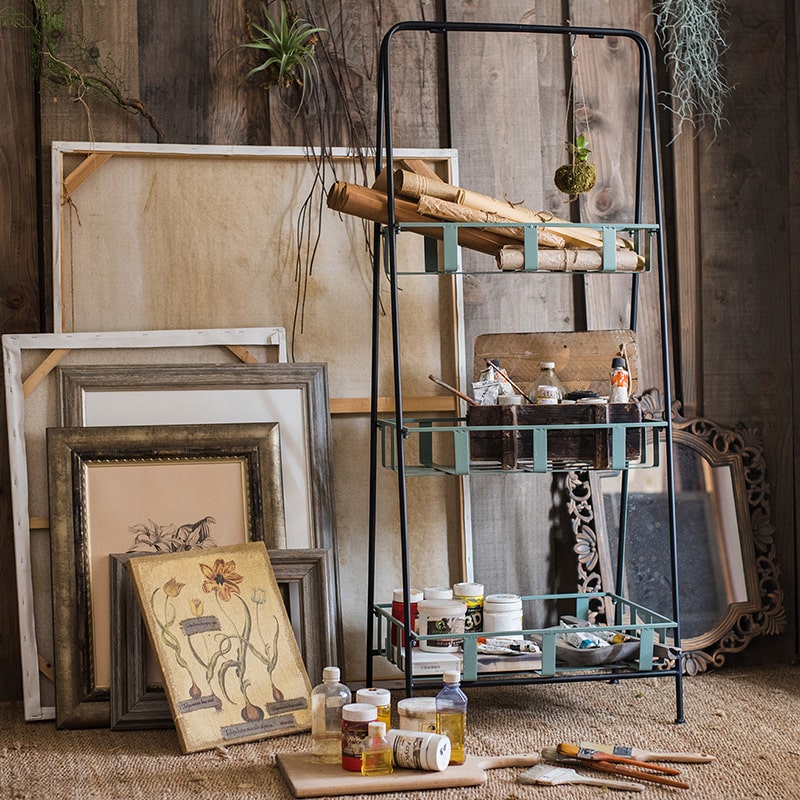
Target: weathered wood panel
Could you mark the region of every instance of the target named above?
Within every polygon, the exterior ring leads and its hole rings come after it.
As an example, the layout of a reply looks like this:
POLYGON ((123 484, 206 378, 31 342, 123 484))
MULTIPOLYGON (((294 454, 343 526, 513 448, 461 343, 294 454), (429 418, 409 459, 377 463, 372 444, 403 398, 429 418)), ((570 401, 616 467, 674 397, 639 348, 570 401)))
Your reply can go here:
MULTIPOLYGON (((33 83, 31 64, 31 39, 28 31, 0 26, 0 107, 6 110, 0 123, 0 262, 0 332, 34 332, 40 330, 37 225, 36 146, 33 83)), ((0 584, 5 588, 0 594, 0 640, 3 644, 3 655, 0 664, 0 700, 16 699, 21 696, 19 645, 15 570, 16 562, 10 555, 14 552, 9 488, 11 484, 8 462, 7 440, 4 434, 0 446, 0 549, 7 557, 0 559, 0 584)), ((5 402, 0 399, 0 418, 5 419, 5 402)), ((16 1, 13 6, 22 9, 27 5, 16 1)))
MULTIPOLYGON (((746 2, 729 3, 728 37, 731 48, 725 58, 729 84, 736 87, 725 107, 735 135, 724 134, 714 141, 707 130, 698 139, 702 249, 701 314, 703 362, 703 407, 705 415, 724 424, 743 422, 761 430, 771 492, 776 549, 784 566, 782 580, 789 609, 793 611, 796 579, 790 564, 796 548, 796 519, 793 514, 793 475, 797 468, 793 443, 793 416, 797 403, 791 370, 792 302, 796 305, 797 287, 792 285, 789 231, 788 141, 796 146, 795 123, 786 116, 786 82, 788 65, 782 44, 787 23, 784 3, 764 3, 755 16, 746 2), (786 137, 778 132, 793 131, 786 137)), ((779 638, 761 637, 742 656, 747 659, 789 657, 797 649, 792 619, 788 635, 779 638)))

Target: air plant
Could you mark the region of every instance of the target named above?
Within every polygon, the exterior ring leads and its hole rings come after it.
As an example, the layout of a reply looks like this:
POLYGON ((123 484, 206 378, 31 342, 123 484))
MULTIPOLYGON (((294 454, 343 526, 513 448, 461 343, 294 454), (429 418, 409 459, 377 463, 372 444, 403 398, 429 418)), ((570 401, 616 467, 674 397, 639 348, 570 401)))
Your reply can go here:
POLYGON ((319 40, 319 34, 325 32, 324 28, 315 27, 306 20, 299 18, 296 13, 281 0, 280 20, 276 22, 269 14, 265 4, 261 4, 264 15, 264 26, 250 21, 248 27, 251 39, 239 46, 261 52, 264 60, 249 70, 246 77, 263 76, 265 87, 279 86, 284 88, 299 87, 301 92, 298 109, 303 105, 307 92, 313 85, 313 79, 319 77, 315 48, 319 40))
POLYGON ((570 163, 559 166, 554 174, 554 183, 559 190, 570 195, 574 195, 588 191, 596 184, 596 171, 594 165, 588 163, 588 157, 591 151, 588 140, 584 134, 579 134, 574 142, 566 142, 566 148, 571 157, 570 163))

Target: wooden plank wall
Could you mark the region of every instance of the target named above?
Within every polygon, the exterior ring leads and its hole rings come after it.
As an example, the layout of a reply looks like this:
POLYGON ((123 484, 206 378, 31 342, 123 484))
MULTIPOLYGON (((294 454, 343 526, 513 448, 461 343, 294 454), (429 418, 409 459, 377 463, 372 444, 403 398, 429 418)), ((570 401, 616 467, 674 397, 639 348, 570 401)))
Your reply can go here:
MULTIPOLYGON (((665 190, 682 245, 675 248, 676 329, 680 343, 677 391, 691 409, 727 425, 742 421, 762 428, 772 493, 773 520, 790 620, 788 635, 756 640, 742 658, 786 660, 796 653, 796 535, 800 490, 793 454, 800 446, 799 380, 791 369, 791 356, 798 351, 798 292, 790 268, 798 256, 796 180, 798 170, 796 57, 793 0, 766 0, 755 15, 746 0, 728 0, 729 82, 737 87, 726 109, 730 125, 716 141, 706 134, 665 152, 670 177, 665 190)), ((132 96, 141 96, 168 141, 276 145, 372 143, 376 52, 383 31, 400 19, 460 19, 562 23, 565 15, 578 24, 648 29, 650 4, 641 0, 547 0, 534 4, 513 0, 486 3, 395 0, 392 4, 314 0, 306 4, 314 22, 328 29, 334 46, 323 49, 326 70, 344 90, 344 98, 329 85, 320 93, 316 124, 304 130, 280 94, 240 81, 245 53, 228 50, 242 40, 247 14, 261 13, 255 0, 160 3, 144 0, 115 3, 85 0, 68 4, 68 24, 113 56, 132 96)), ((474 188, 554 210, 562 203, 547 177, 560 155, 565 106, 564 79, 570 53, 560 44, 485 40, 476 44, 450 39, 447 52, 436 37, 396 47, 403 77, 396 89, 395 144, 402 147, 459 147, 462 178, 474 188)), ((47 90, 36 96, 29 60, 30 41, 26 31, 0 27, 1 94, 10 110, 0 125, 0 205, 4 210, 0 240, 0 332, 51 329, 48 314, 40 324, 40 307, 50 309, 49 146, 52 140, 156 141, 156 133, 144 121, 100 100, 85 108, 47 90), (36 122, 40 131, 40 153, 35 152, 36 122)), ((496 330, 565 329, 603 313, 620 320, 619 300, 579 281, 554 283, 536 280, 501 300, 480 277, 467 283, 468 337, 496 330)), ((0 671, 0 699, 20 697, 14 593, 0 593, 0 637, 6 645, 0 671)), ((614 99, 617 57, 606 44, 584 54, 587 64, 600 64, 606 84, 588 102, 600 106, 614 99)), ((0 453, 0 545, 6 554, 11 547, 6 459, 0 453)), ((595 130, 599 155, 616 164, 612 138, 628 124, 614 114, 595 130)), ((362 520, 340 532, 348 558, 358 552, 364 529, 362 520)), ((599 218, 624 200, 615 192, 600 196, 604 208, 584 204, 580 213, 599 218)), ((14 585, 12 560, 0 560, 2 586, 14 585)), ((535 573, 550 582, 558 568, 541 561, 535 573)), ((357 420, 341 420, 334 435, 346 438, 357 420)), ((529 521, 524 515, 507 521, 523 534, 529 521)), ((498 556, 503 562, 520 560, 506 548, 498 556)), ((486 498, 510 487, 485 486, 486 498)), ((478 519, 489 518, 485 499, 478 519)))

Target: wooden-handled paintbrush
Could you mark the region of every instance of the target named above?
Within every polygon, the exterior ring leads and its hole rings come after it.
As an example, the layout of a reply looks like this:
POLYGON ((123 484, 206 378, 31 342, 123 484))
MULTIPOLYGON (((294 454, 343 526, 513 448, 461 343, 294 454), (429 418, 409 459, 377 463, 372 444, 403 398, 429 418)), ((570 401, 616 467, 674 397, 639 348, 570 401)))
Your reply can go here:
POLYGON ((583 742, 578 747, 590 750, 594 750, 610 754, 632 758, 643 762, 660 761, 679 763, 707 763, 715 760, 715 756, 703 753, 691 752, 680 752, 658 751, 617 744, 613 745, 583 742))
POLYGON ((630 757, 612 754, 594 749, 586 748, 569 743, 562 742, 556 747, 559 755, 582 760, 599 761, 624 764, 632 766, 640 767, 670 775, 679 775, 681 770, 646 762, 630 757))

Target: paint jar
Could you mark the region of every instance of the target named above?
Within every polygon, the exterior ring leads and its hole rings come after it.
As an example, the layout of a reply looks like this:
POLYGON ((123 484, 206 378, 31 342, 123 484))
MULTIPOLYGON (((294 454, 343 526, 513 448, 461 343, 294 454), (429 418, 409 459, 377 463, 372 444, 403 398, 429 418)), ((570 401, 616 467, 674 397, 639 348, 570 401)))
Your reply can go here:
POLYGON ((387 729, 391 726, 391 694, 389 690, 381 688, 363 688, 356 691, 356 703, 361 703, 374 705, 377 710, 377 719, 385 724, 387 729))
POLYGON ((418 628, 421 636, 452 634, 439 639, 421 639, 419 645, 422 650, 436 652, 456 652, 461 648, 465 626, 466 604, 461 600, 423 600, 418 603, 418 628))
POLYGON ((447 586, 442 586, 438 587, 426 587, 423 589, 424 599, 429 600, 453 599, 453 589, 447 586))
POLYGON ((555 362, 551 361, 541 361, 539 365, 541 369, 539 375, 530 388, 527 394, 530 399, 536 404, 557 404, 565 397, 565 391, 563 385, 555 373, 555 362))
POLYGON ((435 697, 414 697, 400 700, 397 704, 398 720, 398 728, 404 730, 436 732, 436 710, 435 697))
POLYGON ((342 741, 341 750, 342 756, 341 760, 342 768, 349 771, 360 772, 362 767, 362 751, 363 745, 369 734, 368 723, 377 721, 377 709, 373 704, 351 703, 342 707, 342 741))
MULTIPOLYGON (((405 621, 404 608, 403 588, 393 590, 393 596, 391 609, 392 617, 403 622, 405 621)), ((409 597, 411 620, 411 629, 415 630, 415 622, 418 611, 418 603, 422 600, 424 596, 422 591, 417 589, 409 589, 409 597)), ((400 637, 404 647, 406 642, 405 636, 405 632, 399 629, 396 625, 392 625, 391 632, 391 641, 392 645, 396 645, 400 637)))
POLYGON ((613 357, 610 375, 610 391, 608 401, 610 403, 625 403, 629 401, 630 381, 630 376, 626 366, 626 360, 622 357, 613 357))
MULTIPOLYGON (((504 631, 509 632, 518 631, 523 628, 523 615, 522 602, 520 596, 513 594, 492 594, 487 596, 484 601, 483 628, 484 632, 499 632, 504 631)), ((524 635, 515 633, 506 633, 506 638, 522 639, 524 635)))
POLYGON ((386 732, 386 738, 392 748, 394 764, 399 767, 432 771, 443 771, 448 765, 451 755, 451 745, 449 737, 430 732, 393 729, 386 732))
POLYGON ((453 585, 453 597, 466 603, 467 608, 465 622, 465 632, 474 632, 481 631, 483 627, 482 617, 483 613, 484 585, 479 583, 467 582, 460 582, 453 585))

